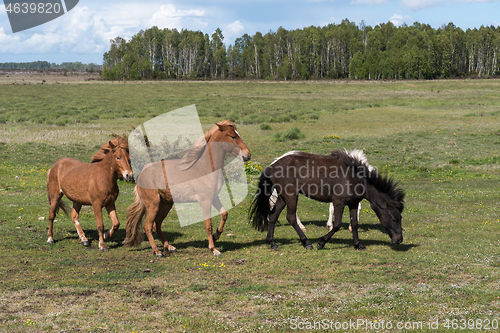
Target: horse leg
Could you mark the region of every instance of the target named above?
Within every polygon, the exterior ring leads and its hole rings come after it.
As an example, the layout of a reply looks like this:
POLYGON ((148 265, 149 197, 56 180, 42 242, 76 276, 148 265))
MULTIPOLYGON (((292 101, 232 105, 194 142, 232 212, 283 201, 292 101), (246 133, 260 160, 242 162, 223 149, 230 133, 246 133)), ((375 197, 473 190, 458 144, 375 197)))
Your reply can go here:
POLYGON ((327 222, 327 226, 329 229, 329 231, 331 231, 333 227, 333 223, 334 209, 333 203, 330 203, 329 208, 329 217, 327 222))
POLYGON ((305 227, 301 222, 299 218, 297 212, 296 215, 296 220, 297 224, 300 228, 301 230, 305 231, 306 229, 305 227))
POLYGON ((324 236, 320 238, 317 245, 317 249, 319 250, 323 248, 324 246, 330 239, 340 228, 342 224, 342 217, 344 206, 345 205, 341 204, 334 207, 334 221, 332 229, 324 236))
POLYGON ((286 205, 282 197, 280 196, 279 196, 276 201, 274 206, 271 212, 268 217, 268 233, 266 238, 267 244, 268 242, 271 246, 271 250, 277 250, 278 248, 277 244, 274 241, 274 231, 276 222, 279 216, 286 205))
POLYGON ((171 209, 174 203, 168 202, 169 203, 161 202, 153 225, 155 231, 163 245, 164 249, 168 251, 169 253, 173 253, 177 252, 176 248, 168 243, 165 236, 161 230, 161 226, 163 221, 166 217, 171 209))
POLYGON ((353 237, 353 241, 355 249, 362 250, 367 249, 361 244, 360 244, 358 236, 358 230, 359 210, 359 206, 361 205, 357 204, 359 205, 349 205, 350 213, 351 224, 353 237))
POLYGON ((86 237, 82 228, 79 221, 79 213, 81 209, 82 205, 74 202, 71 214, 71 218, 74 224, 76 229, 82 245, 86 247, 90 246, 90 243, 86 237))
POLYGON ((55 218, 59 203, 63 195, 62 192, 56 193, 58 194, 52 195, 49 190, 50 201, 49 218, 49 228, 47 234, 48 237, 47 242, 48 244, 54 243, 53 236, 53 222, 55 218))
POLYGON ((307 238, 297 223, 296 218, 297 197, 296 196, 294 201, 291 197, 287 205, 287 219, 299 236, 300 239, 306 249, 308 249, 312 250, 313 248, 311 242, 307 238))
POLYGON ((113 224, 112 228, 105 233, 103 237, 105 241, 106 240, 110 239, 119 227, 120 225, 119 221, 117 217, 116 208, 114 203, 107 206, 106 205, 106 209, 113 224))
MULTIPOLYGON (((359 223, 359 218, 361 207, 361 203, 358 204, 357 213, 357 217, 359 223)), ((350 223, 348 228, 350 232, 351 231, 352 232, 353 231, 352 227, 352 223, 350 223)))
POLYGON ((209 200, 205 199, 204 201, 199 202, 201 207, 202 214, 203 214, 205 230, 207 234, 208 240, 208 245, 209 249, 214 255, 215 256, 221 256, 221 252, 217 250, 214 244, 214 238, 212 234, 212 226, 211 209, 213 198, 212 200, 208 199, 209 200))
POLYGON ((220 237, 223 231, 223 229, 227 220, 228 216, 228 212, 223 207, 219 197, 215 196, 213 201, 212 203, 214 207, 218 210, 221 216, 221 221, 218 228, 216 230, 213 234, 213 238, 214 242, 218 240, 220 237))
MULTIPOLYGON (((361 202, 359 202, 357 210, 357 218, 359 224, 359 219, 361 208, 361 202)), ((349 229, 352 233, 352 227, 353 226, 349 225, 349 229)))
POLYGON ((158 249, 155 242, 152 232, 153 226, 157 232, 161 227, 161 222, 159 226, 155 224, 155 220, 159 210, 160 210, 161 200, 159 196, 152 196, 154 197, 149 197, 147 202, 144 198, 143 201, 146 206, 147 216, 144 225, 144 229, 147 237, 150 243, 152 249, 155 256, 159 258, 163 256, 161 252, 158 249))
POLYGON ((100 202, 94 202, 92 205, 93 208, 96 221, 97 229, 99 236, 99 250, 102 251, 107 251, 108 247, 104 244, 104 226, 102 216, 102 206, 100 202))

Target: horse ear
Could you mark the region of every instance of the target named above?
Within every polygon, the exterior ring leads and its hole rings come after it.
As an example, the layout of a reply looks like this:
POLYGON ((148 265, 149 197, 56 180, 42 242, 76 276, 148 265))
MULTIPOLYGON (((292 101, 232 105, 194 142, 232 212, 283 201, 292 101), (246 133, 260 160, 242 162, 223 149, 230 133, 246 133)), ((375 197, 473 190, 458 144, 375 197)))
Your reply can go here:
POLYGON ((113 141, 109 141, 108 143, 110 150, 112 150, 116 147, 115 146, 112 142, 113 141))
POLYGON ((220 131, 225 131, 226 129, 226 125, 218 124, 216 122, 216 124, 218 127, 220 131))

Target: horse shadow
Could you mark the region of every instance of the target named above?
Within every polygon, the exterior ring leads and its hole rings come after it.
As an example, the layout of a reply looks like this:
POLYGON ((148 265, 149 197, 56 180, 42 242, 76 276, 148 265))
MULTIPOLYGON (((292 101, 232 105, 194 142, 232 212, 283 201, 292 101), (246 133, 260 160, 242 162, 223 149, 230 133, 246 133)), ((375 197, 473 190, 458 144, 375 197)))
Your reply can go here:
MULTIPOLYGON (((112 238, 104 241, 109 249, 114 249, 124 247, 123 242, 126 237, 126 233, 125 229, 118 229, 114 234, 112 238)), ((99 240, 99 235, 97 230, 93 229, 83 229, 84 232, 90 244, 89 248, 92 247, 92 243, 94 242, 98 244, 99 240)), ((62 239, 58 240, 54 240, 54 243, 58 243, 59 241, 71 239, 79 240, 79 237, 76 231, 72 231, 62 239)), ((178 238, 183 236, 183 234, 178 232, 169 232, 165 234, 169 243, 173 239, 178 238)), ((132 251, 138 251, 144 249, 138 248, 136 249, 132 249, 132 251)), ((147 238, 144 234, 144 240, 147 240, 147 238)), ((156 235, 154 232, 153 234, 156 240, 156 235)))
MULTIPOLYGON (((262 232, 262 239, 249 241, 230 240, 222 234, 222 238, 215 242, 216 247, 224 248, 224 252, 231 251, 235 251, 247 248, 265 246, 270 245, 265 241, 266 233, 262 232)), ((168 242, 175 246, 178 250, 192 247, 197 248, 207 248, 207 239, 202 239, 176 242, 176 240, 184 236, 184 233, 174 231, 165 233, 168 242)), ((361 243, 366 246, 379 245, 389 246, 393 251, 404 252, 419 246, 416 244, 402 244, 395 245, 388 241, 362 239, 361 243)), ((105 241, 109 248, 114 249, 123 247, 123 241, 126 237, 126 233, 125 229, 118 229, 110 240, 105 241)), ((333 236, 328 243, 331 244, 342 245, 347 249, 353 246, 352 237, 337 237, 333 236)), ((385 229, 379 224, 363 223, 358 225, 358 230, 365 231, 376 229, 383 233, 386 233, 385 229)), ((275 243, 279 245, 288 245, 295 244, 302 247, 302 245, 298 239, 291 238, 274 238, 275 243)), ((97 242, 99 238, 97 230, 93 229, 88 229, 84 231, 90 243, 97 242)), ((316 220, 304 223, 305 227, 311 225, 325 228, 325 235, 328 231, 325 221, 316 220)), ((78 234, 74 231, 63 239, 74 239, 79 240, 78 234)), ((276 228, 293 228, 287 221, 276 226, 276 228)), ((130 251, 142 251, 148 248, 137 248, 130 251)), ((349 224, 344 222, 341 227, 347 229, 349 224)), ((318 239, 310 238, 313 242, 318 239)), ((62 240, 55 240, 56 243, 62 240)), ((148 238, 144 236, 146 242, 148 238)), ((157 240, 156 234, 153 234, 157 240)))
MULTIPOLYGON (((391 247, 391 249, 395 251, 404 252, 408 251, 413 248, 418 247, 418 244, 393 244, 389 241, 385 241, 366 239, 360 239, 361 243, 366 246, 375 245, 383 245, 391 247)), ((358 223, 358 231, 365 232, 372 230, 377 230, 384 234, 388 235, 385 229, 381 224, 377 223, 358 223)), ((337 232, 328 242, 330 244, 342 244, 346 247, 353 247, 353 242, 352 237, 343 238, 337 236, 337 232)), ((312 225, 325 228, 325 236, 329 230, 326 226, 326 221, 322 220, 311 220, 313 221, 302 222, 306 229, 308 225, 312 225)), ((342 227, 338 230, 348 229, 350 223, 342 223, 342 227)), ((276 227, 287 227, 292 228, 288 221, 276 227)), ((278 241, 276 238, 275 241, 278 245, 278 241)))

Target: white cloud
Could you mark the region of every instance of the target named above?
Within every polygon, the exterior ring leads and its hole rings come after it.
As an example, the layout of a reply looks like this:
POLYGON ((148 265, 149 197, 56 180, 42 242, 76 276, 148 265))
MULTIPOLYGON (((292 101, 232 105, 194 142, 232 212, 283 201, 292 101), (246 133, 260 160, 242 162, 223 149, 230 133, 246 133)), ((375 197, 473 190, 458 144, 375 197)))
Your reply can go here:
POLYGON ((184 26, 182 23, 184 18, 189 17, 201 17, 205 15, 205 11, 196 9, 188 10, 182 10, 178 9, 172 4, 165 5, 161 5, 160 10, 154 13, 149 21, 149 26, 157 26, 160 28, 167 28, 171 29, 175 28, 180 29, 184 26))
POLYGON ((223 32, 223 36, 229 38, 236 37, 240 37, 241 33, 245 28, 244 27, 240 21, 234 21, 233 23, 229 24, 225 30, 223 32))
POLYGON ((394 14, 389 20, 391 22, 396 26, 400 26, 401 24, 411 22, 412 18, 411 16, 403 16, 398 14, 394 14))
MULTIPOLYGON (((160 28, 185 28, 193 30, 203 29, 208 24, 202 20, 206 11, 198 9, 180 9, 171 4, 156 6, 145 6, 140 3, 122 3, 120 4, 111 4, 97 11, 89 9, 89 7, 80 5, 64 15, 37 28, 14 34, 5 32, 4 28, 0 25, 0 54, 37 54, 41 55, 45 53, 56 54, 82 54, 101 55, 109 49, 109 41, 118 36, 128 39, 143 29, 147 29, 154 25, 160 28)), ((232 24, 228 25, 229 31, 238 32, 241 28, 237 21, 232 24)), ((6 12, 3 3, 0 7, 0 13, 6 12)), ((4 21, 8 24, 8 20, 4 21)))
POLYGON ((438 6, 444 2, 444 0, 400 0, 401 4, 408 8, 415 10, 419 10, 425 8, 438 6))
POLYGON ((15 49, 9 46, 13 44, 16 43, 20 40, 20 37, 15 35, 10 34, 6 34, 6 33, 3 27, 0 27, 0 52, 11 52, 15 49))
POLYGON ((14 34, 5 34, 4 29, 0 27, 0 53, 6 53, 21 54, 25 53, 32 54, 55 53, 76 53, 81 54, 104 53, 109 47, 109 39, 119 35, 116 33, 122 32, 120 28, 109 26, 97 15, 86 6, 78 6, 65 15, 55 20, 43 25, 43 31, 39 31, 30 34, 28 29, 26 33, 14 34))
POLYGON ((127 3, 113 4, 103 7, 99 12, 106 24, 110 26, 122 26, 124 29, 133 28, 138 31, 140 27, 148 24, 148 21, 155 12, 152 6, 146 5, 139 2, 135 3, 127 3))
POLYGON ((353 5, 387 5, 389 1, 385 0, 352 0, 350 4, 353 5))
POLYGON ((342 20, 335 17, 331 17, 330 16, 329 21, 321 21, 319 24, 319 26, 326 26, 330 24, 340 24, 342 20))

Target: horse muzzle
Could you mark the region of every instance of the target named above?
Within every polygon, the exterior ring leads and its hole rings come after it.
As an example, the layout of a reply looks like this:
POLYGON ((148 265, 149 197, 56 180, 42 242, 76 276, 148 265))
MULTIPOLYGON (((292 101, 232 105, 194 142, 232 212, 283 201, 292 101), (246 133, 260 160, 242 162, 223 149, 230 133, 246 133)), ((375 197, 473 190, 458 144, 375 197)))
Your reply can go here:
POLYGON ((122 175, 124 180, 128 182, 133 180, 133 176, 132 174, 127 172, 128 173, 125 173, 122 175))
POLYGON ((402 235, 399 235, 391 238, 391 243, 396 245, 397 244, 401 244, 403 242, 403 238, 402 235))
POLYGON ((245 162, 250 161, 251 159, 251 153, 249 152, 246 156, 242 154, 241 155, 242 160, 245 162))

